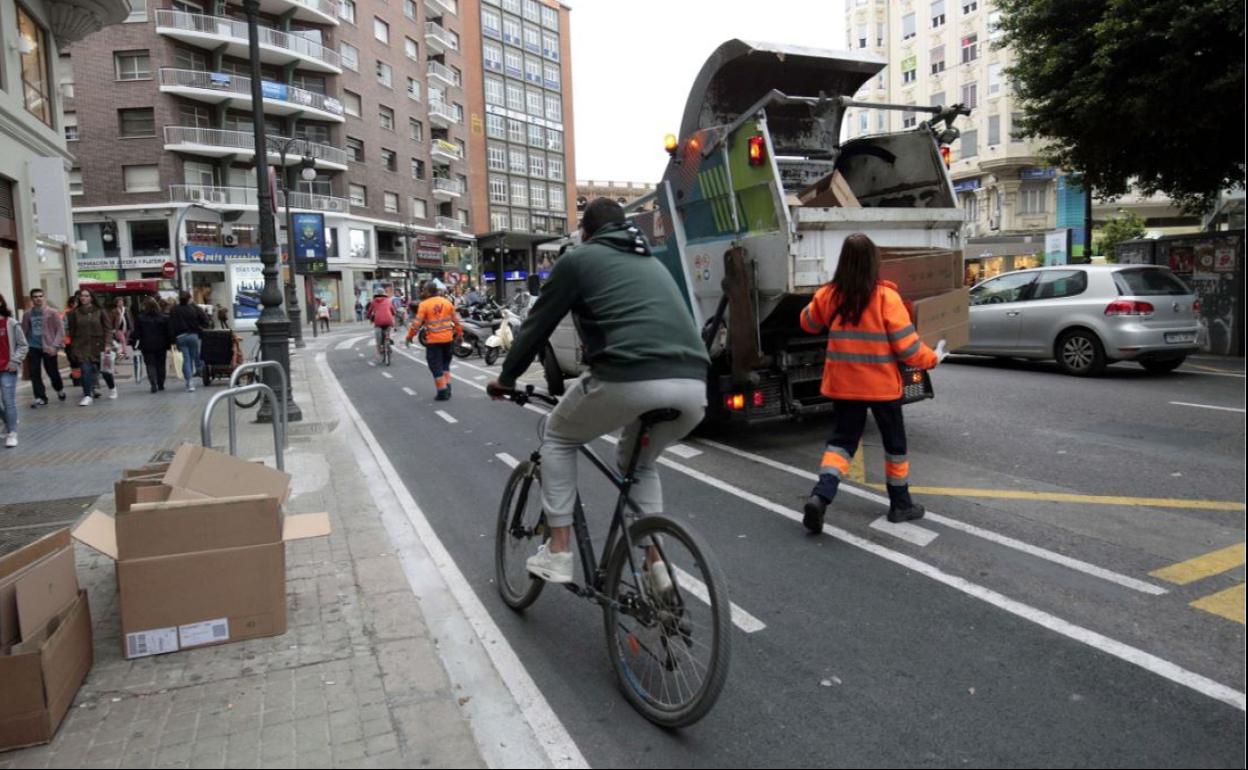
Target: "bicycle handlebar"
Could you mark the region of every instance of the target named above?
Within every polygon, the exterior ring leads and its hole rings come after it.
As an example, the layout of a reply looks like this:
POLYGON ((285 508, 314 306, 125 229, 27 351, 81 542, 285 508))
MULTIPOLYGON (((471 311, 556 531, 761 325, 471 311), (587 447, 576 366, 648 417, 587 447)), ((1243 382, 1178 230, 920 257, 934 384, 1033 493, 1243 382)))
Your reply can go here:
POLYGON ((534 385, 529 384, 522 390, 515 390, 503 391, 501 395, 516 404, 522 406, 534 399, 541 401, 551 406, 555 406, 559 403, 559 399, 548 394, 537 391, 534 385))

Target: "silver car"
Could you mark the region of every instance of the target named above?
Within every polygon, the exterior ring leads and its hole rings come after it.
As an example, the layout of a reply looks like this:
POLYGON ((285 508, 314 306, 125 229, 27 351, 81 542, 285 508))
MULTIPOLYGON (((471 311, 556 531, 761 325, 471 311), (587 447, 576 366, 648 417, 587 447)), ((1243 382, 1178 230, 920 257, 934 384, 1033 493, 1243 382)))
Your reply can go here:
POLYGON ((1169 372, 1180 366, 1188 355, 1199 351, 1199 302, 1192 290, 1165 267, 1133 265, 1074 265, 1018 271, 991 278, 970 289, 970 344, 959 349, 958 353, 1056 361, 1064 372, 1078 376, 1096 375, 1110 363, 1122 360, 1136 361, 1150 372, 1169 372))

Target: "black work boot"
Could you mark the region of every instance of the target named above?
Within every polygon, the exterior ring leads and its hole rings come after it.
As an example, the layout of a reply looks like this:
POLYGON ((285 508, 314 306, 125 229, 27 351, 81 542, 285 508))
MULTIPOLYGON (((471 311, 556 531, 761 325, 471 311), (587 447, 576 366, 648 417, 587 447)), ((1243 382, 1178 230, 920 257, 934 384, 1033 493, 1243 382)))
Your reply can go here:
POLYGON ((812 493, 804 505, 803 525, 813 534, 819 534, 823 531, 824 516, 830 501, 820 495, 812 493))
POLYGON ((911 498, 908 485, 888 485, 887 489, 890 500, 890 506, 887 517, 890 522, 895 523, 921 519, 925 513, 924 507, 913 502, 911 498))

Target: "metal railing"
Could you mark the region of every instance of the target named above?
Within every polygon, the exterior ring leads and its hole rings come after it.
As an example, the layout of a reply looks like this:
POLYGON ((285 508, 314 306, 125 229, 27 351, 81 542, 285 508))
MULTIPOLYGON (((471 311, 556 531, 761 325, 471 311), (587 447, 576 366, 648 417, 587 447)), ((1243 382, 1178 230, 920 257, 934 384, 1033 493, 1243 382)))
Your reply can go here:
MULTIPOLYGON (((244 131, 178 126, 165 126, 164 131, 165 144, 190 144, 238 150, 254 153, 254 134, 249 131, 244 131)), ((349 157, 344 149, 300 139, 295 142, 292 148, 297 151, 287 156, 296 162, 303 153, 315 159, 345 166, 349 157)), ((267 153, 275 157, 279 155, 277 148, 289 140, 285 137, 274 135, 267 135, 267 153)))
POLYGON ((458 73, 448 66, 436 61, 430 60, 427 63, 429 77, 436 77, 456 87, 461 86, 461 79, 458 73))
MULTIPOLYGON (((248 28, 246 21, 167 9, 158 9, 156 13, 157 27, 231 38, 249 44, 248 28)), ((260 45, 284 50, 298 56, 316 60, 336 69, 341 69, 340 55, 335 51, 300 35, 266 27, 259 27, 258 38, 260 45)))
POLYGON ((447 103, 440 101, 430 101, 428 110, 430 118, 438 117, 450 123, 457 123, 459 119, 454 109, 447 103))
POLYGON ((426 37, 440 43, 446 48, 451 50, 458 51, 459 47, 455 39, 450 36, 445 28, 435 22, 426 22, 426 37))
POLYGON ((434 15, 454 14, 457 12, 453 3, 442 0, 425 0, 425 7, 434 15))
MULTIPOLYGON (((170 185, 170 197, 172 202, 188 202, 226 206, 258 206, 257 190, 252 187, 224 187, 188 184, 170 185)), ((303 192, 291 191, 290 196, 291 208, 310 210, 346 213, 350 211, 350 203, 348 199, 303 192)), ((284 195, 279 191, 276 202, 277 207, 285 207, 284 195)))
POLYGON ((431 154, 438 154, 449 157, 454 160, 463 160, 463 153, 458 144, 441 139, 436 139, 431 142, 431 154))
POLYGON ((287 0, 287 2, 313 10, 323 15, 334 19, 334 24, 338 23, 338 3, 327 0, 287 0))
POLYGON ((440 230, 454 232, 462 232, 465 226, 457 219, 450 217, 440 216, 435 219, 435 227, 440 230))
MULTIPOLYGON (((275 408, 283 413, 282 422, 285 422, 286 401, 278 401, 273 390, 265 383, 254 383, 243 387, 232 387, 224 391, 214 394, 205 407, 201 420, 201 442, 203 446, 211 448, 211 419, 216 407, 222 399, 228 398, 230 402, 230 421, 229 454, 233 456, 237 454, 237 429, 233 410, 234 397, 254 392, 260 392, 275 408)), ((275 456, 278 469, 284 471, 284 437, 282 424, 275 420, 273 424, 275 456)))
MULTIPOLYGON (((251 101, 251 81, 249 77, 226 73, 170 68, 161 68, 159 72, 159 86, 167 88, 193 88, 228 94, 242 100, 251 101)), ((288 85, 265 81, 264 101, 288 103, 292 105, 314 109, 342 117, 344 112, 341 104, 337 99, 288 85)))
MULTIPOLYGON (((243 374, 251 372, 259 372, 265 369, 271 369, 277 372, 280 386, 281 408, 279 414, 281 420, 283 445, 285 447, 289 436, 288 432, 289 424, 288 411, 287 407, 290 402, 290 383, 285 369, 279 362, 270 360, 263 360, 244 363, 236 368, 231 374, 229 388, 238 387, 239 380, 243 374)), ((230 427, 233 431, 235 401, 231 399, 229 410, 230 427)))
POLYGON ((434 177, 432 181, 432 188, 434 192, 441 192, 458 195, 462 195, 464 191, 463 185, 459 180, 440 177, 434 177))

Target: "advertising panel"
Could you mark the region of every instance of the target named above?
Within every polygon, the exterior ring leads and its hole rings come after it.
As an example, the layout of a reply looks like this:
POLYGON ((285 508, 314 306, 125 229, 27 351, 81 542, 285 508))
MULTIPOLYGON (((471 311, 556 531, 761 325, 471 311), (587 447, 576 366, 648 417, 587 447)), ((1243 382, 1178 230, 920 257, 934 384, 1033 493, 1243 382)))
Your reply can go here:
POLYGON ((258 262, 230 263, 229 272, 234 319, 238 328, 252 328, 262 312, 261 295, 264 285, 263 266, 258 262))

